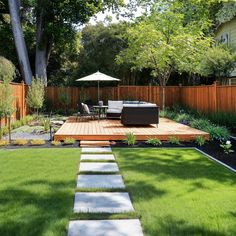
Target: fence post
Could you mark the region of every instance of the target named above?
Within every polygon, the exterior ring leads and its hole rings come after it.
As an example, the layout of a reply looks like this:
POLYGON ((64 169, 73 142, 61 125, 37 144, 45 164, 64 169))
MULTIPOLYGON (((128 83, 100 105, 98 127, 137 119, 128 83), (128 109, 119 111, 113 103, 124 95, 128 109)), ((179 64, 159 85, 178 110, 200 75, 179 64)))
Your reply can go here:
POLYGON ((182 102, 182 85, 180 82, 179 87, 179 97, 178 101, 179 105, 183 105, 182 102))
POLYGON ((118 99, 116 100, 120 100, 120 85, 118 85, 117 88, 117 97, 118 99))
POLYGON ((24 118, 25 114, 26 116, 25 107, 25 97, 26 99, 25 92, 25 87, 23 79, 21 84, 22 88, 22 98, 21 96, 22 101, 22 105, 21 118, 24 118))
POLYGON ((213 111, 216 112, 217 112, 217 82, 215 81, 212 86, 212 93, 213 107, 213 111))
POLYGON ((148 89, 148 98, 149 102, 153 102, 151 101, 152 97, 152 88, 151 84, 149 84, 148 89))

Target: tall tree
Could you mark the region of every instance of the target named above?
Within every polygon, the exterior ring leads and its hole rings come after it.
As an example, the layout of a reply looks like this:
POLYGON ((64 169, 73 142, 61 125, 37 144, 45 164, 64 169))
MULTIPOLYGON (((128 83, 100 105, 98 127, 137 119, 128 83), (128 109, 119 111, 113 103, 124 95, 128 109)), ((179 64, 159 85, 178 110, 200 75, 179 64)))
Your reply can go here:
POLYGON ((23 32, 21 27, 20 14, 20 4, 19 0, 8 0, 9 9, 11 18, 11 22, 14 39, 20 67, 21 73, 24 79, 26 84, 31 84, 32 80, 32 73, 29 61, 28 53, 25 42, 23 32))
POLYGON ((183 14, 175 12, 174 9, 169 9, 163 10, 162 11, 154 13, 149 17, 130 28, 127 33, 128 44, 128 48, 121 52, 117 59, 118 63, 126 63, 128 62, 133 63, 133 68, 140 69, 147 68, 151 69, 153 75, 158 81, 162 88, 162 109, 165 110, 165 88, 172 72, 176 71, 180 73, 184 72, 193 73, 200 73, 200 62, 206 49, 210 46, 211 38, 204 37, 202 26, 195 22, 190 22, 186 25, 183 14))
POLYGON ((35 70, 36 76, 47 81, 47 67, 50 56, 52 49, 52 47, 59 43, 63 43, 69 40, 73 40, 76 34, 76 30, 75 25, 83 24, 89 20, 89 18, 98 12, 103 10, 107 7, 113 7, 115 8, 124 2, 121 0, 117 1, 113 0, 100 1, 94 0, 88 2, 81 0, 73 1, 75 0, 66 0, 62 1, 58 0, 53 1, 47 0, 36 0, 35 4, 36 20, 37 31, 36 36, 36 47, 35 66, 35 70))
POLYGON ((130 69, 131 65, 127 64, 117 65, 115 61, 116 56, 119 52, 127 47, 127 41, 121 37, 126 31, 130 24, 123 22, 116 24, 111 24, 105 25, 100 21, 97 25, 88 25, 84 27, 81 33, 81 45, 82 47, 79 56, 79 62, 78 73, 80 77, 99 71, 121 79, 123 84, 128 83, 126 84, 134 83, 137 78, 135 75, 136 71, 131 72, 130 69))

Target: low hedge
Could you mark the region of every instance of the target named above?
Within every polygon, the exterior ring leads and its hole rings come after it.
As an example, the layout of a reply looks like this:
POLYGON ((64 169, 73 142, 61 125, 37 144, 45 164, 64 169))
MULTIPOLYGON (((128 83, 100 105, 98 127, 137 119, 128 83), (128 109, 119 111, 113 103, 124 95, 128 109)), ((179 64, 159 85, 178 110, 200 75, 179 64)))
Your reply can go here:
POLYGON ((224 126, 222 126, 215 124, 211 121, 207 119, 205 115, 200 113, 194 112, 185 108, 179 107, 174 107, 172 108, 167 108, 164 113, 162 112, 159 114, 163 117, 165 117, 173 120, 180 123, 191 126, 192 127, 206 132, 210 134, 210 139, 213 140, 220 140, 218 141, 228 140, 230 137, 230 133, 228 129, 224 126))

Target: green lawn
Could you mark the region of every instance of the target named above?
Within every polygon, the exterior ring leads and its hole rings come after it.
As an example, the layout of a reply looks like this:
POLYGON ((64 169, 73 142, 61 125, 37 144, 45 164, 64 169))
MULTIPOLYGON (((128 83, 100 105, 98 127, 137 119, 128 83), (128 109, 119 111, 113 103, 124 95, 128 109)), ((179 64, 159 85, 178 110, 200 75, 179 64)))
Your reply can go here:
POLYGON ((183 149, 114 149, 122 173, 127 187, 138 214, 142 216, 141 220, 144 230, 145 236, 163 236, 167 235, 180 236, 186 235, 190 236, 195 235, 217 236, 236 235, 236 174, 211 161, 196 151, 183 149))
POLYGON ((72 211, 76 177, 78 166, 80 150, 76 149, 21 149, 16 150, 0 150, 0 236, 49 236, 66 235, 66 228, 70 218, 72 211))

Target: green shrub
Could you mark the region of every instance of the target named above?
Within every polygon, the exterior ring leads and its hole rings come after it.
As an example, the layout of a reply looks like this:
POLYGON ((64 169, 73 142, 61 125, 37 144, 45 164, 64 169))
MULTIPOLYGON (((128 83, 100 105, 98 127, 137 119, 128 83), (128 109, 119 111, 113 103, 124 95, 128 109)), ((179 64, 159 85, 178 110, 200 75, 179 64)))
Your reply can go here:
POLYGON ((212 124, 209 120, 205 119, 195 119, 197 118, 193 119, 190 123, 190 126, 194 128, 202 130, 206 130, 207 127, 212 126, 212 124))
POLYGON ((68 138, 64 139, 64 144, 66 145, 70 145, 75 144, 76 140, 73 138, 68 138))
POLYGON ((29 107, 36 110, 37 115, 38 117, 38 111, 41 107, 42 108, 44 100, 44 93, 45 93, 44 89, 44 85, 43 81, 39 78, 33 78, 31 86, 29 86, 29 87, 26 100, 29 107))
POLYGON ((210 125, 212 126, 206 127, 204 131, 208 132, 210 135, 210 139, 213 140, 228 140, 230 138, 230 134, 227 128, 220 126, 210 125))
POLYGON ((214 123, 218 125, 221 125, 226 127, 232 130, 236 129, 236 113, 232 112, 212 112, 214 113, 209 113, 205 114, 206 117, 214 123))
POLYGON ((174 136, 170 136, 168 140, 169 143, 172 144, 181 145, 180 140, 179 138, 174 136))
POLYGON ((50 130, 50 119, 49 118, 45 118, 43 119, 42 120, 42 124, 44 128, 44 131, 47 132, 50 130))
POLYGON ((131 146, 135 145, 136 141, 136 137, 133 133, 129 132, 131 133, 126 133, 126 137, 124 141, 127 145, 131 146))
POLYGON ((195 139, 196 144, 199 146, 203 146, 204 145, 206 141, 204 136, 197 136, 195 139))
POLYGON ((15 129, 21 126, 21 121, 19 120, 15 120, 17 121, 12 122, 11 126, 13 130, 14 129, 15 129))
POLYGON ((161 140, 160 140, 156 138, 150 138, 145 142, 148 144, 154 146, 161 146, 162 144, 161 140))
POLYGON ((183 114, 177 114, 177 116, 175 118, 176 121, 182 123, 184 121, 191 121, 192 119, 191 115, 190 115, 186 113, 181 113, 183 114))

